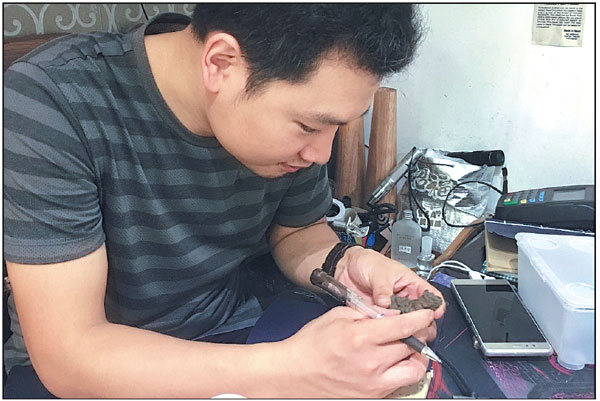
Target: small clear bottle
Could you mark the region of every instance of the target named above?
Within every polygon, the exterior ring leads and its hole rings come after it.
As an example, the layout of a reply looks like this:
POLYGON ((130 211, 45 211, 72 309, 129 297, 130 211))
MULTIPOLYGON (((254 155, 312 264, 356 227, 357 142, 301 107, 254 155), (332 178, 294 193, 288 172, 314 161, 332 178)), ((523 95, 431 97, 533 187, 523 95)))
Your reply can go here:
POLYGON ((408 209, 403 211, 402 219, 398 219, 392 226, 392 235, 391 258, 402 263, 406 266, 413 269, 417 267, 417 256, 419 255, 421 243, 421 226, 413 220, 413 215, 412 210, 408 209))
POLYGON ((417 274, 423 278, 427 278, 429 274, 433 267, 434 256, 432 253, 432 244, 433 240, 431 236, 423 236, 421 243, 421 252, 417 259, 417 274))

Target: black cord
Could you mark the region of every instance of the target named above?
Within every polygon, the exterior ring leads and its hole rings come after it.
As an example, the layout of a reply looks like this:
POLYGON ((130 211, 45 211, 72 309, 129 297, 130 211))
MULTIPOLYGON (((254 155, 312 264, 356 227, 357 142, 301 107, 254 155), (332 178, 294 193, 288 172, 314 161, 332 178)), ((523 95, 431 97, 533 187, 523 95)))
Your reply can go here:
POLYGON ((453 191, 460 186, 471 183, 476 183, 485 185, 499 193, 500 195, 504 195, 502 191, 488 183, 482 181, 474 180, 471 180, 458 183, 449 191, 444 201, 442 208, 442 218, 445 223, 450 227, 461 228, 470 227, 474 227, 483 224, 483 222, 476 223, 472 224, 462 225, 457 225, 449 223, 446 218, 445 213, 445 209, 449 198, 453 191))
POLYGON ((508 171, 506 167, 503 167, 501 171, 502 171, 503 182, 503 186, 502 193, 504 194, 508 193, 508 171))
POLYGON ((370 226, 370 232, 375 233, 383 231, 389 224, 389 216, 386 216, 386 214, 392 214, 397 213, 397 208, 393 205, 389 203, 382 203, 376 205, 372 207, 370 211, 363 213, 358 213, 361 220, 370 226))
POLYGON ((350 197, 348 196, 343 196, 341 200, 340 200, 344 206, 344 207, 349 208, 353 207, 352 206, 352 201, 350 197))
MULTIPOLYGON (((487 186, 502 195, 508 193, 508 171, 506 167, 502 167, 503 183, 503 189, 502 191, 488 183, 481 181, 466 181, 456 184, 448 193, 442 206, 442 220, 450 227, 458 228, 473 227, 483 224, 483 222, 465 225, 456 225, 448 222, 445 215, 445 208, 451 193, 459 186, 469 183, 479 183, 487 186)), ((415 148, 413 148, 409 165, 407 178, 409 186, 409 207, 413 211, 412 200, 425 217, 427 223, 426 228, 421 230, 424 232, 430 231, 431 225, 431 221, 428 214, 419 203, 417 200, 412 187, 412 169, 423 156, 422 154, 415 162, 413 159, 415 148)), ((416 214, 414 214, 413 218, 416 222, 416 214)))
POLYGON ((393 205, 389 203, 380 203, 382 204, 378 204, 374 207, 373 207, 371 211, 367 212, 368 215, 375 215, 390 214, 397 213, 397 208, 393 205))
POLYGON ((143 4, 140 4, 142 11, 146 19, 147 22, 149 19, 143 4))
POLYGON ((476 393, 472 391, 472 390, 467 384, 464 378, 453 365, 453 364, 449 362, 447 358, 446 358, 440 353, 436 354, 439 356, 443 363, 441 366, 447 369, 447 371, 452 377, 457 385, 463 396, 468 397, 476 398, 476 393))

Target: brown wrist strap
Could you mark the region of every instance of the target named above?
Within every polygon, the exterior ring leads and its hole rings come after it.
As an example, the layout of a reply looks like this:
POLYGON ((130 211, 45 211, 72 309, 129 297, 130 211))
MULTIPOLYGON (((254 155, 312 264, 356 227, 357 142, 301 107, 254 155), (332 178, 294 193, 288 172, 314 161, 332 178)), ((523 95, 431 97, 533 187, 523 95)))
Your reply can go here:
POLYGON ((348 249, 354 246, 360 246, 359 244, 343 243, 337 243, 332 249, 327 256, 321 268, 324 272, 328 274, 329 276, 334 277, 337 265, 339 261, 343 256, 348 249))

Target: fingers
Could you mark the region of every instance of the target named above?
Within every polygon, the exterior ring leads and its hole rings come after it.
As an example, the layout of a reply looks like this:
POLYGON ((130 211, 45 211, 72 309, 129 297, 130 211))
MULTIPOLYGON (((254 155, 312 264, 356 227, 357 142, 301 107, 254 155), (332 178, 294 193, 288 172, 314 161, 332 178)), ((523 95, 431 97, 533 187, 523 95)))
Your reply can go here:
POLYGON ((407 358, 390 367, 390 368, 386 370, 382 377, 383 382, 388 386, 395 388, 404 387, 416 383, 422 379, 426 372, 429 362, 427 357, 418 353, 413 353, 407 358))
MULTIPOLYGON (((364 261, 368 263, 366 271, 369 271, 367 287, 370 287, 372 299, 378 305, 385 308, 389 307, 391 303, 391 296, 397 291, 401 281, 411 282, 411 279, 403 280, 403 277, 414 274, 411 270, 404 266, 400 263, 393 261, 378 254, 376 255, 369 254, 370 258, 374 256, 377 260, 372 258, 364 261)), ((357 270, 363 272, 364 267, 357 270)))
POLYGON ((354 332, 357 337, 373 345, 381 345, 393 343, 401 344, 401 340, 413 335, 423 342, 432 341, 435 337, 436 332, 433 317, 433 312, 427 309, 401 314, 397 311, 388 311, 396 314, 377 319, 371 319, 366 317, 363 313, 348 307, 337 307, 332 309, 311 323, 323 325, 328 325, 332 322, 342 319, 349 320, 353 322, 357 325, 354 332))
POLYGON ((401 278, 394 283, 394 293, 399 293, 403 289, 409 284, 409 282, 401 278))
POLYGON ((384 344, 400 340, 429 327, 432 323, 434 314, 431 310, 426 309, 404 314, 389 316, 379 319, 371 319, 358 322, 360 325, 368 326, 368 331, 373 338, 374 343, 379 344, 384 344))
POLYGON ((325 360, 329 363, 337 361, 335 371, 345 372, 344 374, 369 379, 365 382, 374 386, 373 391, 383 392, 416 383, 422 378, 428 365, 428 359, 408 346, 401 340, 411 335, 425 343, 435 330, 432 310, 421 310, 405 314, 398 314, 377 319, 366 318, 363 313, 348 307, 336 307, 305 326, 294 338, 298 341, 303 331, 311 339, 315 338, 315 333, 319 333, 319 338, 330 341, 318 342, 324 348, 317 352, 317 356, 327 354, 325 360))
POLYGON ((404 296, 417 297, 423 292, 426 287, 422 286, 421 283, 428 285, 425 281, 420 278, 410 270, 406 268, 406 272, 402 272, 402 277, 397 278, 398 272, 390 269, 387 274, 379 274, 374 278, 372 278, 372 296, 374 301, 379 305, 385 308, 389 307, 391 303, 391 296, 395 294, 402 297, 404 296))
POLYGON ((388 308, 391 304, 391 296, 395 293, 393 286, 390 286, 391 278, 386 276, 379 276, 373 279, 372 290, 372 298, 376 304, 384 308, 388 308))
POLYGON ((401 278, 396 281, 393 287, 395 294, 401 297, 406 297, 415 298, 423 294, 425 290, 427 290, 442 299, 442 305, 436 309, 434 313, 434 318, 437 319, 441 318, 445 312, 446 308, 446 304, 443 295, 439 290, 429 283, 421 278, 415 277, 415 281, 410 281, 406 278, 401 278))
POLYGON ((435 320, 434 320, 431 325, 427 328, 427 331, 426 342, 431 342, 436 338, 437 334, 437 326, 435 320))

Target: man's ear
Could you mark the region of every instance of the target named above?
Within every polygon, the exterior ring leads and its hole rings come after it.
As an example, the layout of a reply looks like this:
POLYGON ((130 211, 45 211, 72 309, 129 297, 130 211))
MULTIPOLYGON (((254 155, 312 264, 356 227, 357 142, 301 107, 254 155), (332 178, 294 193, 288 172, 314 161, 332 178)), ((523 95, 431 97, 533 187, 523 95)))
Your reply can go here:
POLYGON ((205 41, 202 58, 202 69, 204 86, 208 91, 216 93, 220 90, 224 80, 236 73, 240 73, 244 71, 245 65, 239 44, 235 38, 227 33, 220 32, 218 33, 210 34, 205 41))

